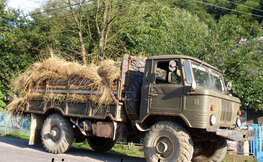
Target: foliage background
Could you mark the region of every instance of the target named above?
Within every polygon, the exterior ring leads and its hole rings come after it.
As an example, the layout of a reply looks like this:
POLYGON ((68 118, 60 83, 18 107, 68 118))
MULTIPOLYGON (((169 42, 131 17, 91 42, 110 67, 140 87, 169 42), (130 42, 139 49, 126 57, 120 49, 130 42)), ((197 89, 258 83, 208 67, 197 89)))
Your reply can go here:
POLYGON ((81 54, 85 54, 86 62, 95 62, 101 59, 109 58, 118 59, 125 53, 145 56, 169 54, 184 54, 199 58, 221 69, 228 81, 232 81, 234 86, 231 93, 241 99, 242 105, 255 110, 263 110, 263 37, 262 21, 263 17, 263 0, 234 0, 230 2, 223 0, 205 0, 201 1, 195 0, 136 0, 132 1, 116 0, 102 0, 86 2, 81 0, 50 0, 40 8, 27 15, 20 11, 6 8, 6 0, 0 0, 0 108, 5 106, 4 97, 12 95, 12 81, 31 64, 36 61, 49 57, 49 50, 53 49, 56 54, 66 59, 86 63, 81 54), (222 9, 214 6, 229 8, 229 10, 222 9), (249 14, 242 14, 236 11, 245 12, 249 14))

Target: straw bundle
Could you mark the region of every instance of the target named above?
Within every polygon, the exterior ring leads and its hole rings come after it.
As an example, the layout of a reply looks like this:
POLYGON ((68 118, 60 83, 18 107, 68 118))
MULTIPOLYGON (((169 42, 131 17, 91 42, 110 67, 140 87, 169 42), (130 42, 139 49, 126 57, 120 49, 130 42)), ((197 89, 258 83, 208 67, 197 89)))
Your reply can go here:
POLYGON ((7 110, 12 114, 21 114, 21 112, 23 112, 26 105, 26 98, 22 97, 18 98, 14 98, 11 103, 9 103, 6 107, 7 110))
POLYGON ((15 99, 7 106, 7 110, 14 112, 19 111, 23 111, 26 101, 34 100, 35 99, 42 100, 45 102, 83 102, 92 101, 100 106, 101 105, 107 105, 113 102, 106 85, 105 84, 102 79, 103 78, 107 83, 112 90, 116 90, 116 81, 120 75, 120 66, 112 60, 107 60, 100 62, 98 67, 93 64, 87 65, 89 66, 84 66, 76 62, 68 62, 62 59, 56 57, 52 57, 42 62, 37 62, 30 66, 26 72, 21 74, 14 83, 15 89, 22 93, 23 98, 15 99), (74 90, 90 90, 91 94, 90 95, 82 94, 65 94, 43 93, 37 93, 34 91, 39 89, 43 89, 47 90, 51 89, 74 90), (100 92, 98 93, 92 94, 93 91, 100 92))
POLYGON ((36 87, 40 86, 40 87, 47 82, 52 80, 56 80, 58 81, 63 79, 66 80, 70 80, 78 78, 80 78, 84 80, 87 79, 91 81, 92 83, 88 86, 93 86, 98 84, 101 80, 96 71, 96 67, 92 64, 88 66, 83 66, 80 64, 76 62, 68 62, 62 59, 61 59, 54 57, 46 60, 42 62, 37 62, 33 64, 33 65, 29 67, 28 71, 20 75, 15 84, 18 89, 23 95, 27 95, 27 93, 30 93, 32 89, 36 89, 36 87))
MULTIPOLYGON (((117 63, 112 60, 106 60, 104 61, 103 61, 99 63, 99 67, 97 71, 100 77, 101 77, 105 78, 106 82, 111 86, 114 85, 114 81, 116 81, 116 77, 117 79, 120 75, 120 68, 118 64, 119 63, 117 63)), ((115 88, 113 87, 112 87, 110 88, 115 88)))

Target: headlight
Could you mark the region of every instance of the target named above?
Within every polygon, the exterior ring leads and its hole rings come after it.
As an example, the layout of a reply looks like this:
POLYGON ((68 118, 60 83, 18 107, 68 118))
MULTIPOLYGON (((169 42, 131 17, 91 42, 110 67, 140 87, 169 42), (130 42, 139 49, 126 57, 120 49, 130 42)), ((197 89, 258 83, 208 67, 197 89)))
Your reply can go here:
POLYGON ((242 123, 240 118, 237 118, 236 120, 236 124, 238 127, 242 127, 241 126, 242 123))
POLYGON ((216 117, 213 113, 210 117, 210 124, 213 125, 216 123, 216 117))

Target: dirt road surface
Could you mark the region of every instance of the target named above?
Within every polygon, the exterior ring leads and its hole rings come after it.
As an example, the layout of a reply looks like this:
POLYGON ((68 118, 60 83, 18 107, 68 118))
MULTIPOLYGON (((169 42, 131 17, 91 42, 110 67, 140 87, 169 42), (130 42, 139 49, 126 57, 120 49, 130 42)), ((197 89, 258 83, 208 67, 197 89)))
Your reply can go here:
POLYGON ((42 145, 38 145, 30 146, 29 147, 28 142, 29 141, 16 139, 0 137, 0 161, 3 162, 135 162, 133 161, 140 162, 145 162, 145 159, 141 158, 130 157, 122 155, 116 155, 105 153, 97 153, 92 151, 81 149, 71 148, 67 153, 61 154, 52 154, 48 153, 43 149, 42 145))

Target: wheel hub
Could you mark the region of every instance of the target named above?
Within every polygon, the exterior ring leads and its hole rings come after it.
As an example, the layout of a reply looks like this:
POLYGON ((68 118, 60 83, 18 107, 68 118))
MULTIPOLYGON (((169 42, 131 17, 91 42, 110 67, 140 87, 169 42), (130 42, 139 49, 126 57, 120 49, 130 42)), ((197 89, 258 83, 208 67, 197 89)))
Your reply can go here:
POLYGON ((59 134, 59 128, 55 127, 53 127, 50 131, 50 135, 52 139, 54 139, 58 138, 59 134))
POLYGON ((156 147, 157 152, 161 154, 167 151, 168 147, 168 146, 165 142, 161 141, 159 141, 156 147))
POLYGON ((167 158, 175 151, 171 139, 168 137, 161 137, 156 141, 155 150, 156 148, 156 153, 158 154, 160 155, 158 155, 160 159, 164 159, 167 158))

